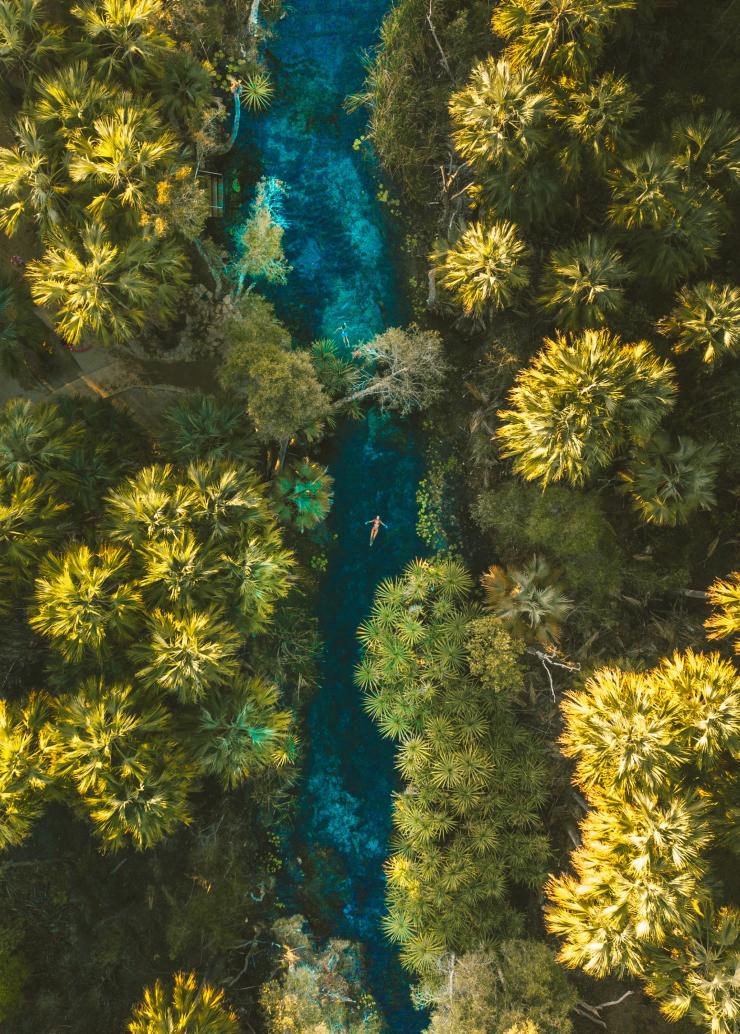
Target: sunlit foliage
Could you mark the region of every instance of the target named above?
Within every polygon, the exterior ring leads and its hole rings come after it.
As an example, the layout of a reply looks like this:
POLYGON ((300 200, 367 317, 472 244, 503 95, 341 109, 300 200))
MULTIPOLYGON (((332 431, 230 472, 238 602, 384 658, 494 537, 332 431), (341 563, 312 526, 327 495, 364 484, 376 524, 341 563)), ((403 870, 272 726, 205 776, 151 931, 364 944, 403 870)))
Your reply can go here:
POLYGON ((607 331, 587 331, 575 337, 546 340, 542 351, 520 375, 508 399, 511 408, 499 413, 501 424, 497 432, 504 456, 514 457, 514 470, 527 480, 539 480, 543 484, 563 480, 579 486, 608 464, 630 442, 646 440, 674 403, 676 389, 671 365, 658 358, 646 342, 628 346, 607 331))
POLYGON ((639 673, 603 668, 565 700, 563 748, 576 762, 575 776, 591 807, 581 826, 582 843, 572 855, 574 874, 551 879, 549 886, 548 926, 563 938, 560 957, 566 965, 583 967, 590 974, 627 973, 640 977, 672 1020, 687 1015, 718 1034, 731 1034, 740 1015, 740 998, 732 976, 737 962, 738 916, 717 898, 718 851, 738 848, 736 821, 726 775, 740 732, 740 681, 733 665, 718 656, 686 652, 665 660, 653 670, 639 673))

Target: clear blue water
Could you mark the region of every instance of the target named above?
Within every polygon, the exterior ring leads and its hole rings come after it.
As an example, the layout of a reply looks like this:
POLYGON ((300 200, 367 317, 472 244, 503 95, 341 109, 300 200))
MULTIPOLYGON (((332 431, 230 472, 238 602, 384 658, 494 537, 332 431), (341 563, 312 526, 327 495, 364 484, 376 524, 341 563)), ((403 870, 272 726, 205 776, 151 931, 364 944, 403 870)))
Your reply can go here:
MULTIPOLYGON (((364 946, 371 986, 394 1034, 418 1034, 425 1018, 411 1007, 407 981, 394 950, 385 942, 380 926, 384 893, 382 865, 389 849, 391 792, 396 787, 391 744, 381 739, 363 710, 352 679, 357 656, 356 629, 368 613, 377 581, 396 573, 425 547, 416 535, 416 492, 422 466, 418 437, 411 426, 371 411, 367 421, 344 426, 332 440, 324 457, 335 480, 335 504, 327 526, 331 537, 328 568, 321 587, 319 619, 326 650, 322 684, 307 715, 309 745, 294 831, 287 846, 281 892, 287 907, 307 915, 319 935, 352 938, 364 946), (365 522, 379 513, 389 526, 370 550, 365 522)), ((304 342, 323 336, 339 338, 344 325, 351 344, 370 338, 389 325, 404 325, 409 319, 399 262, 397 231, 377 197, 376 168, 351 145, 363 131, 364 115, 346 116, 342 107, 345 97, 359 89, 363 78, 362 51, 373 45, 390 0, 294 0, 267 50, 278 90, 267 114, 247 119, 231 159, 232 171, 245 186, 263 175, 278 177, 287 185, 285 250, 293 269, 287 285, 267 292, 297 340, 304 342)), ((252 198, 245 197, 236 222, 252 198)))

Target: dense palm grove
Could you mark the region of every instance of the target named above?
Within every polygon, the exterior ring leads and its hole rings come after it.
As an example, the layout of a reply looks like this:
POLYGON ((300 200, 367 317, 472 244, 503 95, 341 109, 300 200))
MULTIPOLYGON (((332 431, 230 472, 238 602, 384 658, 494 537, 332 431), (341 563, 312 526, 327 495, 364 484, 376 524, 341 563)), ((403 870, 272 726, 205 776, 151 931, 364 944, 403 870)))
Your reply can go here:
POLYGON ((285 10, 279 0, 213 5, 207 0, 96 0, 83 4, 0 0, 1 129, 0 221, 14 254, 0 282, 0 363, 20 389, 0 410, 0 889, 0 1022, 15 1034, 58 1031, 203 1034, 382 1034, 388 1026, 369 992, 360 945, 318 935, 301 915, 286 915, 277 885, 302 765, 305 697, 318 691, 316 621, 333 484, 319 450, 338 425, 375 407, 407 417, 422 410, 429 464, 417 498, 428 554, 377 586, 373 607, 359 630, 355 688, 381 736, 393 742, 397 773, 383 927, 432 1034, 560 1034, 591 1029, 735 1033, 740 1029, 740 903, 738 893, 740 576, 737 572, 740 306, 736 261, 740 175, 737 40, 740 16, 734 5, 636 0, 399 0, 386 16, 362 92, 346 103, 367 112, 369 138, 397 195, 391 210, 403 224, 415 319, 348 350, 332 339, 299 347, 265 295, 292 274, 283 249, 285 184, 260 171, 240 231, 226 238, 211 220, 207 178, 235 140, 242 106, 256 117, 274 101, 268 39, 285 10), (129 361, 201 362, 201 391, 175 388, 144 430, 123 404, 63 396, 38 400, 56 353, 101 344, 129 361))

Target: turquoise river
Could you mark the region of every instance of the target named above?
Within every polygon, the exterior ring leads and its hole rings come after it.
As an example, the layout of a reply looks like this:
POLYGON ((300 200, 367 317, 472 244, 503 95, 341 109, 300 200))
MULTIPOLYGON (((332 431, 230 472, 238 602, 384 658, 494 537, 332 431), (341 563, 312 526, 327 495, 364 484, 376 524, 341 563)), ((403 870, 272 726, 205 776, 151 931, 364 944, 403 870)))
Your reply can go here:
MULTIPOLYGON (((370 608, 375 586, 381 579, 399 573, 407 561, 425 550, 416 533, 416 492, 422 467, 421 450, 414 427, 371 412, 366 420, 340 428, 323 456, 335 480, 335 504, 327 526, 331 539, 320 597, 320 627, 325 646, 322 684, 308 712, 308 755, 280 893, 289 909, 306 914, 318 935, 346 937, 361 942, 369 968, 370 984, 393 1034, 416 1034, 424 1025, 424 1016, 411 1008, 408 983, 394 950, 385 942, 380 925, 384 894, 383 866, 391 829, 391 795, 396 786, 391 743, 382 740, 363 711, 352 679, 357 656, 356 631, 370 608), (379 513, 389 526, 370 550, 366 521, 379 513)), ((362 85, 362 53, 375 44, 389 0, 293 0, 266 52, 278 88, 268 113, 245 121, 230 167, 245 185, 262 175, 280 178, 287 187, 285 248, 292 270, 287 285, 270 292, 279 314, 301 344, 325 336, 356 345, 389 326, 406 324, 410 318, 400 269, 398 229, 377 197, 378 179, 373 160, 352 145, 363 132, 363 113, 350 117, 343 110, 344 99, 362 85)))

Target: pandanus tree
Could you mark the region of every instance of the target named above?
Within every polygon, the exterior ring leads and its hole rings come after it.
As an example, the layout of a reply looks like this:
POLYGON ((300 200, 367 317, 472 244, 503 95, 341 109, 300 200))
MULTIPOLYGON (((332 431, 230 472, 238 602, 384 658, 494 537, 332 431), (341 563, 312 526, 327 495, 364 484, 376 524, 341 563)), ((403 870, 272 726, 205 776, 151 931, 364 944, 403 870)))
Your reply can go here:
POLYGON ((519 568, 504 568, 493 564, 481 579, 486 598, 486 609, 506 624, 513 635, 549 648, 559 641, 562 625, 573 608, 573 603, 561 590, 558 583, 558 573, 542 557, 534 557, 529 563, 519 568))
POLYGON ((273 496, 276 514, 280 520, 302 532, 314 527, 325 519, 332 505, 333 494, 332 490, 333 482, 326 469, 306 458, 301 461, 292 462, 287 468, 276 474, 273 480, 273 496))
POLYGON ((162 1034, 169 1032, 180 1034, 239 1034, 239 1025, 237 1017, 227 1006, 223 992, 204 982, 200 982, 194 973, 179 973, 174 976, 171 987, 166 988, 159 980, 150 988, 145 989, 142 1001, 134 1007, 127 1029, 130 1034, 162 1034))
POLYGON ((652 147, 635 157, 626 159, 611 175, 612 195, 610 218, 615 225, 630 230, 648 227, 658 229, 669 225, 673 218, 682 193, 679 171, 671 159, 670 155, 656 147, 652 147))
POLYGON ((510 305, 519 291, 528 285, 529 279, 528 257, 531 251, 521 238, 515 225, 507 220, 486 225, 480 221, 470 224, 455 244, 437 257, 441 285, 451 292, 467 316, 478 316, 510 305))
POLYGON ((577 80, 586 78, 602 52, 609 33, 615 26, 619 13, 636 8, 636 0, 504 0, 495 7, 492 19, 493 30, 507 42, 505 54, 515 66, 531 65, 542 70, 551 76, 565 75, 577 80))
POLYGON ((50 700, 42 694, 31 694, 23 704, 14 703, 0 698, 0 850, 22 843, 29 834, 34 822, 44 810, 44 792, 54 781, 48 765, 49 756, 47 730, 50 717, 50 700))
POLYGON ((592 163, 598 172, 605 173, 617 156, 629 153, 634 141, 631 125, 641 109, 638 99, 625 78, 618 78, 609 72, 597 79, 567 91, 559 98, 558 117, 569 136, 563 154, 567 171, 575 176, 584 171, 588 163, 592 163))
POLYGON ((573 873, 551 879, 547 889, 549 904, 546 915, 549 929, 562 938, 560 961, 598 977, 624 972, 641 978, 667 1015, 676 1020, 688 1014, 708 1030, 729 1034, 736 1027, 740 1009, 735 980, 740 913, 722 908, 718 900, 717 848, 733 839, 730 801, 726 794, 726 767, 734 753, 740 728, 740 680, 733 664, 718 656, 687 652, 662 661, 655 669, 639 673, 610 669, 598 670, 582 689, 569 693, 564 705, 565 729, 562 740, 564 752, 575 760, 575 779, 592 807, 581 824, 581 843, 572 856, 573 873))
POLYGON ((633 158, 625 160, 610 176, 612 199, 609 214, 612 223, 626 231, 625 239, 632 246, 635 269, 667 288, 673 288, 689 275, 703 269, 718 254, 723 218, 722 204, 712 191, 683 183, 680 170, 670 155, 655 146, 633 158))
POLYGON ((191 788, 192 776, 187 757, 175 748, 163 752, 160 744, 141 749, 135 765, 121 766, 114 772, 105 774, 94 791, 85 799, 84 804, 104 852, 115 852, 132 845, 136 850, 150 849, 171 835, 180 825, 189 823, 188 793, 191 788))
POLYGON ((628 467, 621 475, 624 491, 629 494, 636 510, 646 522, 662 526, 684 525, 696 511, 710 509, 716 504, 715 485, 722 456, 721 450, 713 443, 701 444, 686 436, 678 436, 675 442, 666 434, 657 434, 632 459, 628 467))
POLYGON ((711 366, 740 352, 740 289, 731 285, 723 285, 713 282, 703 282, 681 289, 675 306, 671 313, 659 323, 659 330, 674 341, 674 349, 677 353, 694 352, 700 354, 704 363, 711 366))
POLYGON ((386 862, 388 912, 383 923, 388 938, 401 946, 402 964, 422 976, 435 974, 445 953, 462 951, 492 940, 513 917, 504 902, 507 880, 534 886, 540 878, 545 852, 538 813, 545 794, 545 772, 531 737, 516 727, 507 703, 507 687, 521 679, 516 666, 517 649, 503 627, 496 622, 495 637, 486 636, 470 596, 472 586, 468 572, 457 561, 413 561, 399 578, 380 583, 370 616, 358 632, 364 652, 355 679, 366 695, 364 705, 383 735, 398 742, 396 763, 408 785, 394 797, 394 822, 398 835, 397 848, 386 862), (473 931, 468 920, 473 907, 482 918, 473 931), (517 764, 507 764, 510 749, 517 764), (479 663, 483 652, 488 664, 479 663))
POLYGON ((158 243, 134 237, 120 244, 114 243, 101 226, 88 222, 81 231, 78 242, 61 236, 49 245, 42 259, 29 263, 27 273, 32 295, 39 304, 51 306, 57 314, 56 328, 70 345, 78 345, 88 332, 105 343, 124 343, 139 333, 145 325, 164 322, 174 315, 176 302, 186 282, 184 255, 177 246, 168 242, 158 243))
POLYGON ((223 554, 222 559, 227 575, 229 587, 235 595, 233 618, 242 630, 251 635, 265 631, 273 618, 278 602, 285 597, 294 581, 295 558, 293 553, 284 547, 282 537, 274 526, 258 532, 246 530, 237 537, 229 554, 223 554))
POLYGON ((218 595, 217 582, 223 570, 215 553, 200 544, 191 532, 185 532, 176 538, 152 541, 142 547, 143 574, 139 583, 146 601, 156 606, 167 607, 196 608, 206 605, 218 595))
POLYGON ((646 342, 628 346, 606 330, 588 330, 569 339, 559 335, 545 342, 543 349, 530 366, 521 373, 509 396, 510 409, 499 412, 500 425, 496 433, 503 455, 514 458, 514 471, 526 479, 544 484, 561 480, 579 486, 610 463, 618 451, 632 441, 645 441, 673 406, 676 392, 673 368, 654 354, 646 342))
POLYGON ((605 237, 589 235, 585 242, 555 249, 550 256, 542 281, 541 306, 551 314, 560 330, 578 330, 602 326, 623 310, 625 301, 625 286, 632 277, 618 249, 612 247, 605 237))
POLYGON ((454 128, 453 141, 458 154, 474 166, 489 163, 506 166, 513 173, 517 166, 535 156, 548 142, 548 117, 551 113, 552 99, 542 89, 540 80, 532 70, 527 68, 513 69, 506 61, 489 58, 474 67, 466 86, 451 97, 449 108, 454 128))
POLYGON ((187 485, 179 482, 171 465, 158 465, 145 468, 121 487, 111 492, 107 499, 108 507, 109 535, 114 540, 137 548, 150 541, 164 541, 176 539, 186 531, 194 504, 192 489, 187 485))
POLYGON ((78 662, 87 657, 100 657, 109 653, 114 643, 124 641, 133 635, 141 620, 141 596, 130 583, 129 555, 121 548, 102 544, 95 553, 86 545, 73 546, 64 554, 47 556, 41 566, 35 589, 35 602, 30 619, 31 626, 50 641, 68 662, 78 662))
POLYGON ((161 704, 143 699, 129 684, 112 684, 96 677, 84 683, 75 694, 61 697, 55 702, 53 728, 49 731, 53 774, 70 781, 80 796, 82 808, 90 818, 104 851, 116 851, 129 844, 140 850, 152 847, 173 831, 181 822, 188 822, 187 797, 193 772, 176 747, 170 717, 161 704))
POLYGON ((705 623, 708 638, 717 640, 729 637, 734 637, 733 649, 736 653, 740 653, 740 572, 733 572, 725 579, 716 579, 710 586, 707 593, 709 602, 715 610, 705 623))

